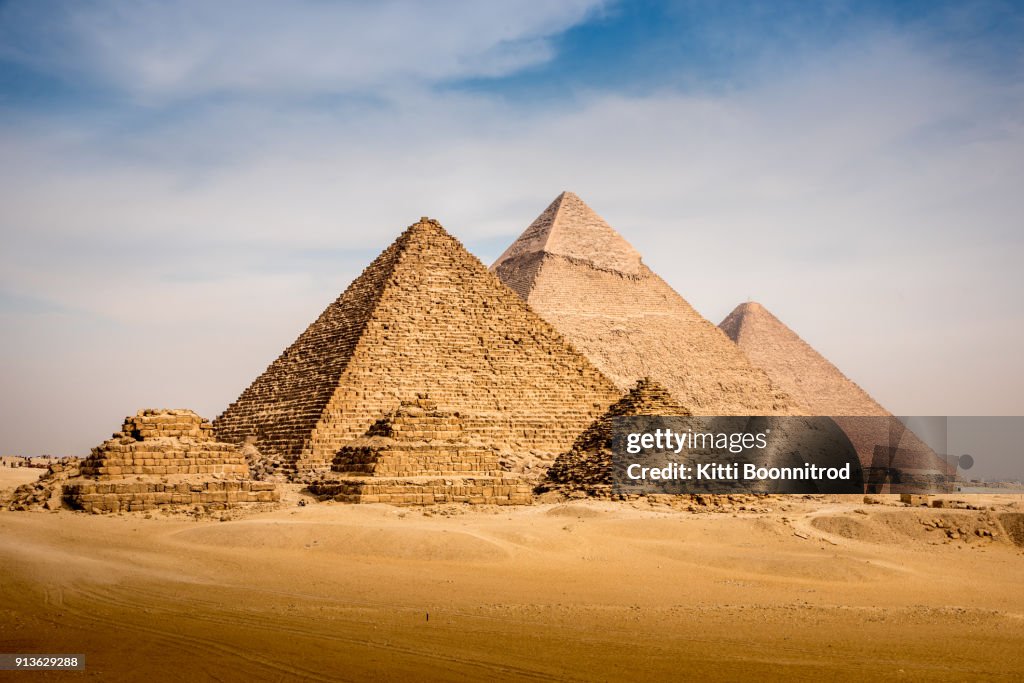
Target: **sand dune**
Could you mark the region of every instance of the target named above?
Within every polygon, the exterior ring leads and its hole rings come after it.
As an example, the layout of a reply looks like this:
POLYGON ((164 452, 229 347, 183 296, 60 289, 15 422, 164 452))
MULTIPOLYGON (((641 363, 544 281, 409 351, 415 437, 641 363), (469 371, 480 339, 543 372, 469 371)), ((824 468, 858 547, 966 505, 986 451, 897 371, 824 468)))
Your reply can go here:
POLYGON ((94 516, 64 512, 0 513, 0 650, 86 653, 87 672, 39 674, 44 681, 102 674, 102 680, 374 680, 530 679, 604 680, 695 678, 887 679, 908 680, 1018 679, 1024 672, 1024 553, 1012 538, 1024 501, 1004 495, 993 510, 961 510, 865 506, 839 499, 772 501, 770 512, 684 513, 661 507, 579 501, 519 508, 410 509, 332 504, 294 507, 223 522, 157 515, 94 516))

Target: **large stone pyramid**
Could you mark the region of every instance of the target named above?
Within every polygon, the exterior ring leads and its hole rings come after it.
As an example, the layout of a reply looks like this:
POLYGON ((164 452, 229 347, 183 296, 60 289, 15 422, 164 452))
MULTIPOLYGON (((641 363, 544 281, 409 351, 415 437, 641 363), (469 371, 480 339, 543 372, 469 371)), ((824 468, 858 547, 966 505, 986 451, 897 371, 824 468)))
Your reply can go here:
POLYGON ((619 393, 611 382, 490 272, 435 221, 421 218, 384 251, 214 423, 218 439, 235 443, 254 442, 260 452, 296 472, 327 469, 344 443, 364 434, 375 421, 423 393, 447 410, 460 413, 465 431, 486 446, 547 459, 555 458, 619 393))
POLYGON ((794 413, 794 403, 722 333, 643 263, 640 254, 576 195, 564 191, 491 266, 498 276, 624 391, 642 377, 650 377, 664 386, 676 399, 699 415, 773 415, 794 413))
POLYGON ((738 305, 718 326, 731 338, 756 366, 764 370, 773 381, 793 397, 809 414, 827 416, 887 416, 892 415, 855 383, 759 303, 748 302, 738 305))

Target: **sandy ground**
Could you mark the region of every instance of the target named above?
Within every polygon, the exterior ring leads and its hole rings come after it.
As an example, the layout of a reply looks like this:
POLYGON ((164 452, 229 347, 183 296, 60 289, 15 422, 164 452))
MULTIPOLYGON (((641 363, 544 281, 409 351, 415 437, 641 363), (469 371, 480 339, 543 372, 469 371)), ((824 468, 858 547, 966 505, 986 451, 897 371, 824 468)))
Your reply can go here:
POLYGON ((15 488, 23 484, 29 483, 37 480, 47 470, 38 468, 0 466, 0 501, 8 499, 15 488))
POLYGON ((860 504, 839 499, 776 501, 770 512, 689 513, 657 508, 581 501, 513 509, 456 507, 430 510, 327 504, 292 507, 223 522, 157 515, 94 516, 70 512, 0 512, 0 652, 85 653, 87 672, 0 674, 2 680, 455 680, 865 680, 1019 680, 1024 674, 1024 552, 1006 531, 1024 532, 1024 499, 1005 495, 996 510, 931 510, 860 504), (968 532, 955 541, 933 521, 968 532), (997 538, 978 537, 976 528, 994 531, 997 538))

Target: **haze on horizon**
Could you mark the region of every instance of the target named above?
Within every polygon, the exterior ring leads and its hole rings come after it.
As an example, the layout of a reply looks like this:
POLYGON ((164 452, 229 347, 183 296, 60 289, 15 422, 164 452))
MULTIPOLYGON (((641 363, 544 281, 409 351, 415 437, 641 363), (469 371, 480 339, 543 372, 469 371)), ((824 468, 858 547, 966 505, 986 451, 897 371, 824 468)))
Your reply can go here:
POLYGON ((0 2, 0 318, 2 325, 0 453, 86 453, 140 407, 187 407, 213 419, 403 230, 421 215, 435 217, 487 265, 563 190, 575 191, 641 252, 647 264, 716 325, 740 301, 757 299, 893 413, 909 415, 1024 415, 1024 314, 1019 294, 1024 290, 1024 9, 1007 2, 661 3, 570 2, 440 3, 147 2, 0 2))

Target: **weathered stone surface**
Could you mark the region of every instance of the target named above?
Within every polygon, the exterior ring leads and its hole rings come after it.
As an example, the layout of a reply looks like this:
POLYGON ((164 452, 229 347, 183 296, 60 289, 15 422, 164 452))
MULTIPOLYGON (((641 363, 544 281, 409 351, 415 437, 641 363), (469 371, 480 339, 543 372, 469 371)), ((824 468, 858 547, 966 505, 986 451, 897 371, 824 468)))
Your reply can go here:
POLYGON ((442 410, 424 394, 411 401, 403 401, 396 410, 374 423, 363 436, 345 443, 339 450, 332 464, 332 472, 309 486, 311 492, 321 498, 331 498, 343 502, 379 502, 397 505, 416 505, 459 502, 479 504, 528 504, 532 501, 531 486, 522 476, 506 471, 497 450, 479 442, 471 442, 464 428, 463 415, 442 410))
POLYGON ((64 486, 64 499, 74 508, 96 513, 110 513, 153 510, 159 508, 199 506, 207 511, 229 509, 238 505, 262 503, 277 503, 281 496, 272 482, 230 481, 211 481, 166 483, 158 482, 75 481, 64 486))
POLYGON ((238 444, 253 436, 260 454, 276 459, 297 474, 326 470, 344 443, 363 435, 375 421, 415 395, 427 393, 446 409, 461 413, 466 432, 486 447, 533 454, 548 461, 567 448, 579 432, 619 395, 614 385, 484 267, 435 221, 424 219, 409 228, 363 272, 333 304, 213 423, 219 439, 238 444))
POLYGON ((687 408, 681 405, 658 382, 644 377, 620 400, 609 407, 606 412, 579 436, 569 451, 559 456, 548 471, 545 481, 540 488, 544 490, 558 489, 566 492, 581 491, 594 496, 607 496, 611 494, 612 476, 612 450, 613 420, 617 417, 644 415, 661 416, 688 416, 692 414, 687 408))
POLYGON ((249 469, 239 446, 214 440, 211 424, 190 410, 146 409, 126 418, 121 431, 90 453, 72 476, 62 480, 63 501, 73 508, 96 513, 122 512, 170 507, 200 507, 207 510, 228 508, 243 504, 279 502, 281 496, 273 483, 249 480, 249 469))
POLYGON ((141 475, 156 476, 179 475, 223 475, 236 478, 249 478, 249 469, 237 445, 214 441, 211 424, 190 410, 162 410, 146 409, 126 418, 121 431, 99 447, 93 449, 89 457, 82 461, 79 472, 82 476, 102 479, 141 475))
POLYGON ((766 415, 795 414, 794 402, 747 359, 725 335, 702 316, 644 264, 635 249, 575 195, 565 191, 545 210, 491 267, 498 277, 559 331, 623 391, 643 377, 653 378, 697 415, 766 415))

